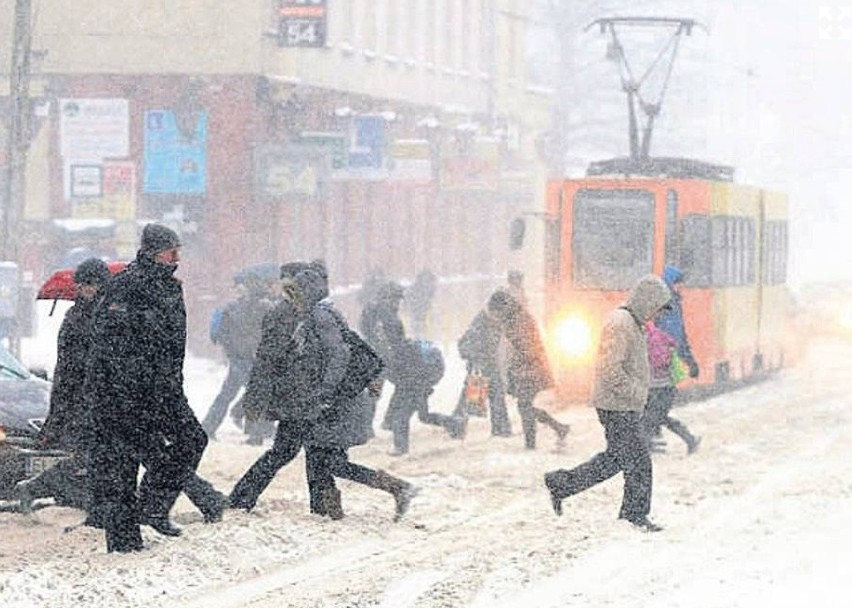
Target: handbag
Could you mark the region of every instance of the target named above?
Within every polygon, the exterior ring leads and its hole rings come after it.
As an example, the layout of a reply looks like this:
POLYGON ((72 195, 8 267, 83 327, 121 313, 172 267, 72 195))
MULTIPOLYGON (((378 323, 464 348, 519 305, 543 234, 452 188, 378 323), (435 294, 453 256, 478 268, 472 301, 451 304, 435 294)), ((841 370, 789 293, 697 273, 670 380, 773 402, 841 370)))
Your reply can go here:
POLYGON ((688 368, 676 351, 672 353, 670 364, 670 373, 673 385, 677 385, 683 381, 688 377, 688 368))
POLYGON ((470 371, 466 377, 464 394, 468 411, 474 415, 484 416, 488 408, 488 379, 477 371, 470 371))

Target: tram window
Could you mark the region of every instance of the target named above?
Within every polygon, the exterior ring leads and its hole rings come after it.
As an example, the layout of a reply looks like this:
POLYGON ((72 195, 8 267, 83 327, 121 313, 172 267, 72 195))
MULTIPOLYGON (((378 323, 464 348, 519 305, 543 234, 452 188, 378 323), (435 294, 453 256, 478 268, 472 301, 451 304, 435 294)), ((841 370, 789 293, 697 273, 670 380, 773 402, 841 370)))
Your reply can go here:
POLYGON ((547 219, 545 226, 546 232, 545 236, 546 240, 545 251, 545 270, 548 280, 555 282, 559 281, 561 274, 562 241, 561 236, 561 225, 557 220, 547 219))
POLYGON ((780 220, 766 221, 764 233, 762 257, 764 264, 762 270, 762 283, 767 284, 781 284, 786 282, 788 246, 788 226, 786 221, 780 220))
POLYGON ((627 290, 643 275, 651 272, 654 240, 654 197, 651 192, 643 190, 582 190, 575 195, 573 207, 572 281, 576 287, 610 290, 627 290))
POLYGON ((677 192, 673 190, 669 190, 667 194, 666 205, 666 220, 665 243, 665 264, 668 265, 678 266, 678 259, 679 245, 677 217, 678 201, 678 196, 677 192))
POLYGON ((712 283, 712 270, 710 218, 705 215, 691 214, 684 217, 680 223, 681 244, 680 259, 680 267, 684 274, 684 284, 691 287, 709 287, 712 283))
POLYGON ((746 285, 754 283, 755 279, 754 263, 755 251, 755 227, 753 218, 730 216, 717 216, 712 218, 711 228, 712 236, 712 285, 719 287, 724 287, 746 285))

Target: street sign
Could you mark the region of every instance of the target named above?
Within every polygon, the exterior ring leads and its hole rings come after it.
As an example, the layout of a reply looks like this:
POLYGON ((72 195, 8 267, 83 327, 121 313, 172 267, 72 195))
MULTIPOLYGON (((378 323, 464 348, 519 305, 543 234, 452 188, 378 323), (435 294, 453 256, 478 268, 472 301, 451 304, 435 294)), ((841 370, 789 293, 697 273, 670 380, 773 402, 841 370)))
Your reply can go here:
POLYGON ((279 8, 278 41, 279 46, 288 47, 324 47, 326 42, 326 25, 327 11, 326 0, 282 0, 279 8))

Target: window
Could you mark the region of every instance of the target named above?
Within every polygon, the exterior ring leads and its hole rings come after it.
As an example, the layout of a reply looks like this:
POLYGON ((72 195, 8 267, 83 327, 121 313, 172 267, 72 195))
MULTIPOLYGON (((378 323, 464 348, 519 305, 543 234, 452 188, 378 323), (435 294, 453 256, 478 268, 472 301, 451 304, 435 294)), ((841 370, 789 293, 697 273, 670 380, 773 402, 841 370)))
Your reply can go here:
POLYGON ((654 197, 651 192, 643 190, 582 190, 575 195, 573 213, 573 261, 572 274, 575 287, 611 290, 625 290, 631 288, 638 279, 652 270, 654 235, 654 197))
POLYGON ((788 236, 788 225, 786 220, 772 220, 764 223, 764 235, 762 247, 762 283, 772 285, 785 283, 787 276, 788 236))
POLYGON ((747 285, 755 282, 755 269, 754 265, 755 247, 755 222, 753 218, 730 216, 718 216, 712 218, 711 228, 712 234, 712 285, 719 287, 725 287, 747 285))
POLYGON ((679 241, 677 217, 678 203, 678 197, 677 192, 673 190, 669 190, 667 194, 666 205, 666 222, 665 245, 665 265, 679 266, 679 253, 680 245, 679 241))
POLYGON ((710 219, 707 215, 691 214, 684 217, 680 223, 680 230, 681 242, 679 267, 684 273, 684 285, 691 287, 708 287, 712 285, 712 267, 710 233, 710 219))

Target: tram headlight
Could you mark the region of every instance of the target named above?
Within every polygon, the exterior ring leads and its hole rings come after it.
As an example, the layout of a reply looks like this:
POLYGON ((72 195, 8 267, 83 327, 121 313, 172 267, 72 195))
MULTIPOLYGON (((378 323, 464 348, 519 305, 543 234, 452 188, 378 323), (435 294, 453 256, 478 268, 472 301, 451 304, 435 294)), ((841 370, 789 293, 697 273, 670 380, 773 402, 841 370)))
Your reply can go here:
POLYGON ((848 332, 852 331, 852 306, 848 307, 839 314, 839 324, 842 330, 848 332))
POLYGON ((586 319, 579 315, 569 315, 557 323, 554 327, 553 333, 554 345, 559 354, 565 357, 573 359, 581 359, 590 356, 593 344, 593 337, 591 324, 586 319))

